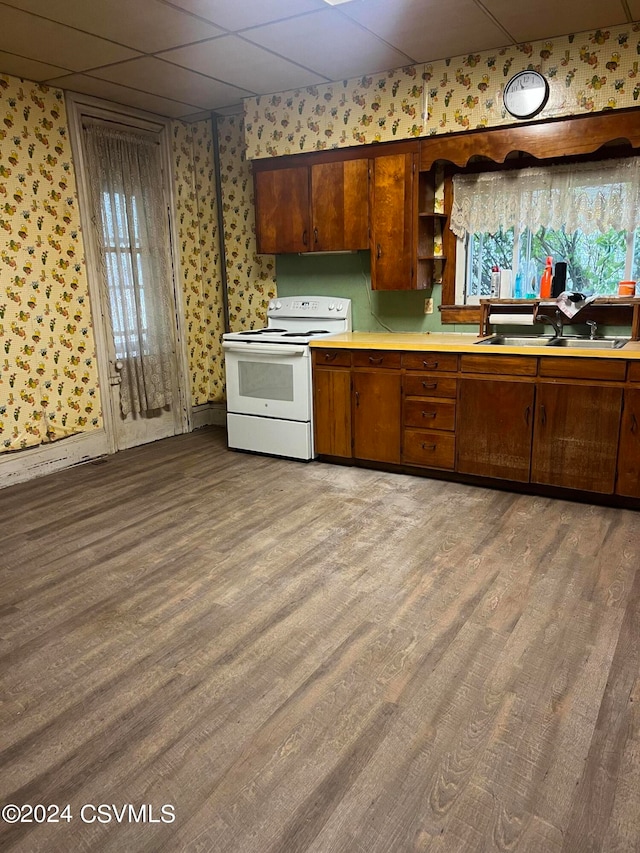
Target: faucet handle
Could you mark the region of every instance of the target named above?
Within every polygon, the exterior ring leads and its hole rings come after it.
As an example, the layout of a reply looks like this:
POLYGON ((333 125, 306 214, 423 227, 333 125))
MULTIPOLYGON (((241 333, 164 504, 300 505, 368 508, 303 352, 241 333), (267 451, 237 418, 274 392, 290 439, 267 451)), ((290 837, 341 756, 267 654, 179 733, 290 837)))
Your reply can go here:
POLYGON ((597 327, 597 322, 592 320, 586 321, 586 323, 590 328, 590 339, 594 339, 596 335, 597 327))

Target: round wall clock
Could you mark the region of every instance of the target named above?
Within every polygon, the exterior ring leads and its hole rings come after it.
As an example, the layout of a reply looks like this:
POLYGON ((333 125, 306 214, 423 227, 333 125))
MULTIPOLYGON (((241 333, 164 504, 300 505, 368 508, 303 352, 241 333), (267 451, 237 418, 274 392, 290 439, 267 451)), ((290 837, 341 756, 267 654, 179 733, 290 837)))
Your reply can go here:
POLYGON ((533 117, 543 109, 549 97, 549 84, 545 77, 535 70, 526 70, 515 74, 506 84, 503 95, 503 102, 506 109, 513 117, 520 119, 525 119, 533 117))

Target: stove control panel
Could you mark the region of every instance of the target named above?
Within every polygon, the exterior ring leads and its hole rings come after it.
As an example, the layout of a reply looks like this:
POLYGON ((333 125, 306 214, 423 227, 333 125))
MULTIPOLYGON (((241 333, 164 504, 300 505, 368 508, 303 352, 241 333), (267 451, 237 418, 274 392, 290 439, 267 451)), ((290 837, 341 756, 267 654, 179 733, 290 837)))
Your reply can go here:
POLYGON ((282 297, 282 298, 269 301, 268 314, 272 316, 277 315, 289 317, 302 317, 313 318, 330 317, 347 318, 350 308, 350 300, 342 298, 330 297, 282 297))

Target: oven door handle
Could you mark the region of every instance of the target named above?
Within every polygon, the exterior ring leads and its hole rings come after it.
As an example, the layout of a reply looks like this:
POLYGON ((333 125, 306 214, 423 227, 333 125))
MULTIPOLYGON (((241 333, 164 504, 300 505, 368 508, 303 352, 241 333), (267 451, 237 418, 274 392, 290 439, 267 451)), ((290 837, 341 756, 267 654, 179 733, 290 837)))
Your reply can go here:
POLYGON ((274 345, 247 343, 243 345, 239 343, 223 342, 223 348, 228 351, 237 353, 241 353, 245 355, 256 354, 278 355, 285 356, 303 356, 307 350, 307 346, 298 346, 298 347, 283 345, 274 345))

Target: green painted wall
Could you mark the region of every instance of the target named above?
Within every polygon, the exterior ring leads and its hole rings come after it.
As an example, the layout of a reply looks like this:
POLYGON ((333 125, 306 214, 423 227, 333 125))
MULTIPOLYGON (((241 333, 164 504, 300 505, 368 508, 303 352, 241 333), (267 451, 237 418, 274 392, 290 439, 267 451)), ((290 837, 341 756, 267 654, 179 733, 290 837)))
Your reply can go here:
POLYGON ((424 315, 424 302, 429 293, 424 291, 410 291, 376 292, 371 290, 370 267, 370 256, 368 250, 351 254, 279 255, 276 259, 277 292, 279 296, 318 295, 341 296, 352 300, 353 327, 355 331, 373 331, 390 330, 396 332, 477 331, 477 326, 442 326, 438 309, 441 297, 441 286, 436 286, 433 291, 434 314, 424 315))

